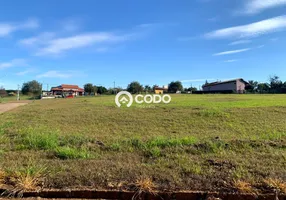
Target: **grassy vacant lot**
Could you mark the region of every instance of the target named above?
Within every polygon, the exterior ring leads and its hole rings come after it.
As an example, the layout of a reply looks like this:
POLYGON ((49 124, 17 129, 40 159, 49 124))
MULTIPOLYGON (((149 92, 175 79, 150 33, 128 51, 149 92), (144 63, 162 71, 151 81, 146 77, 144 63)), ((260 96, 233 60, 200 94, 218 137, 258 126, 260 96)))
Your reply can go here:
POLYGON ((157 190, 196 190, 239 191, 243 192, 268 191, 275 189, 285 192, 286 186, 286 95, 173 95, 171 104, 133 106, 129 108, 115 108, 114 96, 105 96, 89 98, 40 100, 0 115, 0 183, 4 187, 13 187, 27 189, 32 189, 38 186, 49 188, 79 188, 86 187, 115 189, 123 188, 132 190, 145 183, 157 190))

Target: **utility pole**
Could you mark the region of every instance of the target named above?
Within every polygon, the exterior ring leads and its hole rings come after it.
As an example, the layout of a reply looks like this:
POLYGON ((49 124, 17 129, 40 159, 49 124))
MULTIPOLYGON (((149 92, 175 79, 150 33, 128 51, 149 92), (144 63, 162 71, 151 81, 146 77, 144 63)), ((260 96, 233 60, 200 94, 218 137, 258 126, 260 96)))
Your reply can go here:
POLYGON ((21 100, 20 99, 20 85, 18 84, 17 98, 17 101, 21 100))
POLYGON ((113 82, 114 84, 114 93, 116 94, 117 93, 115 87, 115 81, 113 82))

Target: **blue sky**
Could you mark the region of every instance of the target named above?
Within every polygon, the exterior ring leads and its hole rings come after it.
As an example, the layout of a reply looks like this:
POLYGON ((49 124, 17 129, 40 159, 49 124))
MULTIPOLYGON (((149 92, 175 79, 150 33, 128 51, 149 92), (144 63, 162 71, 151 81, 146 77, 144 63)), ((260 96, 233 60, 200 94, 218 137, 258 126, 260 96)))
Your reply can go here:
POLYGON ((60 0, 51 0, 47 1, 29 0, 24 1, 10 0, 0 2, 0 85, 8 89, 15 89, 24 82, 35 79, 46 85, 53 86, 64 84, 77 84, 81 86, 88 82, 107 87, 113 87, 113 81, 118 86, 125 87, 132 81, 136 80, 145 85, 165 85, 172 81, 178 80, 182 81, 185 87, 202 85, 207 80, 211 81, 237 78, 252 79, 260 81, 267 81, 269 75, 277 74, 281 79, 286 80, 285 60, 286 50, 286 39, 285 35, 286 27, 286 0, 177 0, 146 0, 142 1, 126 0, 60 0))

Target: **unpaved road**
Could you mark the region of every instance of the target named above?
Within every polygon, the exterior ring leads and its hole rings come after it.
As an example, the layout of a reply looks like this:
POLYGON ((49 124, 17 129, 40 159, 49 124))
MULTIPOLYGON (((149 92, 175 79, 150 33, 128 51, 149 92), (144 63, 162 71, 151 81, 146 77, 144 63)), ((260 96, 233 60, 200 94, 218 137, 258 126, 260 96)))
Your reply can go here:
POLYGON ((4 104, 0 104, 0 114, 8 111, 23 105, 25 105, 28 103, 2 103, 4 104))

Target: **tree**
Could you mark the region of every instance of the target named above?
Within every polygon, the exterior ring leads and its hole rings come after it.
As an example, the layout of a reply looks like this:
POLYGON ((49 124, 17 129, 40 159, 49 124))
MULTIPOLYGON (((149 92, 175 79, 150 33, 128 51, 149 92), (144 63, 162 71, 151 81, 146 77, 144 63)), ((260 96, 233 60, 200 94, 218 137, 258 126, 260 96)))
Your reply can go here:
POLYGON ((275 76, 270 76, 269 80, 270 82, 270 89, 272 93, 281 93, 282 91, 283 83, 278 76, 274 75, 275 76))
POLYGON ((257 87, 257 91, 260 93, 268 93, 270 89, 270 87, 268 83, 259 83, 257 87))
POLYGON ((148 85, 145 85, 144 90, 147 94, 148 93, 152 92, 152 88, 148 85))
POLYGON ((7 91, 6 93, 5 87, 4 89, 1 85, 0 88, 0 97, 4 97, 7 96, 7 91))
POLYGON ((204 84, 201 86, 203 87, 209 84, 210 83, 206 80, 204 84))
POLYGON ((199 90, 195 87, 191 87, 187 89, 187 91, 194 92, 194 91, 198 91, 199 90))
POLYGON ((42 93, 42 83, 41 85, 38 81, 34 80, 32 81, 28 81, 30 82, 23 83, 22 89, 22 93, 25 95, 29 95, 33 94, 34 96, 39 95, 42 93))
POLYGON ((97 86, 94 85, 93 88, 93 92, 96 94, 98 90, 97 86))
POLYGON ((89 96, 93 91, 94 93, 94 87, 92 83, 88 83, 84 85, 84 89, 85 93, 87 93, 89 96))
POLYGON ((108 90, 104 87, 102 86, 96 86, 97 88, 97 93, 99 94, 103 94, 107 93, 108 90))
POLYGON ((249 80, 248 83, 250 84, 247 84, 245 89, 247 90, 245 91, 252 93, 256 91, 257 91, 258 82, 257 81, 249 80))
POLYGON ((182 91, 183 89, 182 83, 179 81, 175 81, 177 82, 171 82, 168 86, 168 92, 172 93, 176 93, 178 91, 182 91))
POLYGON ((135 81, 134 81, 130 83, 127 88, 127 91, 133 94, 139 93, 143 91, 143 87, 139 82, 135 81))
POLYGON ((152 88, 153 90, 154 92, 155 90, 155 88, 159 87, 156 83, 155 86, 154 84, 152 88))
POLYGON ((282 87, 282 93, 286 93, 286 83, 285 81, 282 87))

